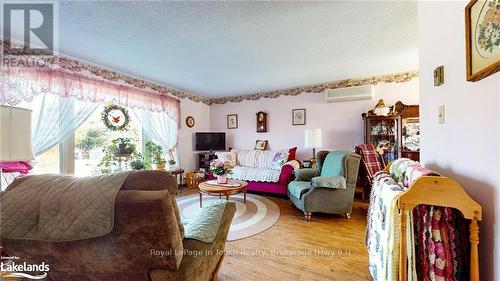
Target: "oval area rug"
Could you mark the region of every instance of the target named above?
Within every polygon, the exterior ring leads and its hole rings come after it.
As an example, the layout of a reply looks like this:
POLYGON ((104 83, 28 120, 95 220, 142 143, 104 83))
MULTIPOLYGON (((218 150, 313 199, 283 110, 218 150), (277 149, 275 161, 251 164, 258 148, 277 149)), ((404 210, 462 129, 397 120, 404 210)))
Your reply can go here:
MULTIPOLYGON (((278 206, 272 201, 262 196, 247 193, 246 203, 243 202, 243 194, 231 195, 229 200, 236 203, 236 212, 228 234, 227 241, 233 241, 250 237, 258 234, 268 229, 276 223, 280 216, 280 211, 278 206)), ((176 199, 182 218, 187 219, 193 218, 200 212, 199 201, 199 194, 179 197, 176 199)), ((207 206, 212 202, 216 200, 226 200, 215 196, 203 195, 203 206, 207 206)))

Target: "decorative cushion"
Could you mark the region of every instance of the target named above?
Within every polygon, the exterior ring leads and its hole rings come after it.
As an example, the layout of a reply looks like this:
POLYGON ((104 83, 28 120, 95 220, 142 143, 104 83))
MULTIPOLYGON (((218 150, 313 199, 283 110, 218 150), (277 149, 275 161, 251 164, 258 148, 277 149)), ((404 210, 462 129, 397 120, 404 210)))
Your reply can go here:
POLYGON ((273 161, 273 169, 275 169, 280 170, 283 165, 288 161, 288 152, 277 152, 274 154, 273 161))
POLYGON ((300 163, 296 160, 293 160, 289 161, 283 164, 283 166, 285 165, 289 165, 293 167, 294 170, 299 170, 300 168, 300 163))
POLYGON ((292 147, 294 148, 290 148, 288 151, 288 161, 294 160, 296 159, 296 155, 297 147, 292 147))
POLYGON ((274 161, 274 157, 276 153, 276 151, 270 151, 268 150, 264 151, 258 150, 255 155, 256 157, 255 164, 255 168, 270 169, 275 169, 274 161))
POLYGON ((26 161, 15 161, 11 162, 0 162, 0 168, 1 166, 3 172, 18 172, 21 174, 25 175, 29 173, 33 168, 30 162, 26 161))
POLYGON ((228 152, 216 152, 215 155, 216 155, 218 159, 229 162, 231 167, 233 167, 237 165, 237 155, 235 151, 230 151, 228 152))
POLYGON ((187 220, 182 220, 184 227, 185 231, 184 238, 193 239, 201 241, 207 243, 212 243, 216 237, 226 205, 226 200, 218 200, 203 208, 197 216, 191 219, 187 220))
POLYGON ((342 175, 343 168, 344 164, 344 156, 350 153, 349 151, 332 151, 327 155, 322 166, 321 174, 322 178, 324 176, 328 177, 333 176, 337 176, 342 175))
POLYGON ((255 150, 234 150, 237 154, 237 165, 241 166, 248 167, 256 168, 256 155, 257 151, 255 150))
POLYGON ((299 199, 301 199, 302 195, 308 191, 311 187, 311 182, 303 181, 293 181, 289 183, 288 188, 290 194, 299 199))
POLYGON ((280 170, 268 169, 255 168, 239 166, 237 166, 232 169, 232 173, 228 175, 228 178, 241 180, 248 181, 273 182, 278 182, 280 177, 281 172, 280 170))
MULTIPOLYGON (((292 160, 294 159, 290 159, 290 151, 293 151, 295 154, 296 148, 287 149, 275 151, 265 150, 246 150, 232 149, 231 152, 235 152, 238 166, 255 168, 281 170, 282 166, 288 161, 292 160)), ((292 157, 295 158, 295 156, 292 157)))

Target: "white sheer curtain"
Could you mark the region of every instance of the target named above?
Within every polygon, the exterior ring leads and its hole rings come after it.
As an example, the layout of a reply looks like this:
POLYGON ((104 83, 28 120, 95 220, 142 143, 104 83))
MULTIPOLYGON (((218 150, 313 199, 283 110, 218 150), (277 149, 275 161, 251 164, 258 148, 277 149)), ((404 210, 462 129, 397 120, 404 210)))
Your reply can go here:
POLYGON ((151 138, 152 141, 162 146, 165 152, 166 152, 167 160, 174 159, 179 166, 179 157, 177 152, 178 134, 178 124, 176 120, 172 119, 169 115, 164 112, 153 112, 135 108, 132 108, 133 112, 137 119, 140 120, 144 133, 151 138))
POLYGON ((89 101, 79 101, 72 97, 63 97, 58 95, 48 94, 43 94, 34 98, 31 107, 33 111, 32 134, 33 151, 35 155, 39 155, 48 150, 66 138, 78 128, 97 108, 100 104, 89 101))

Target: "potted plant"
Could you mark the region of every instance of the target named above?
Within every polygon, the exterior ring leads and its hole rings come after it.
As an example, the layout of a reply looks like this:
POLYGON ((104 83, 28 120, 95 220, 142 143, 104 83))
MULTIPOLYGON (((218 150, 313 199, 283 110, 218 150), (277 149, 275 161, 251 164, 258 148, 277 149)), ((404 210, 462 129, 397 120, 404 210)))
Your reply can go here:
POLYGON ((144 162, 142 155, 139 153, 134 153, 132 161, 130 163, 130 167, 134 170, 142 170, 146 169, 146 165, 144 162))
POLYGON ((147 141, 145 145, 146 149, 146 159, 150 159, 155 166, 156 171, 157 170, 165 170, 165 165, 166 161, 162 156, 163 152, 163 148, 159 145, 158 145, 151 141, 147 141))
POLYGON ((177 162, 173 159, 171 159, 167 161, 169 166, 169 169, 173 169, 175 167, 176 163, 177 162))
POLYGON ((113 168, 117 166, 118 164, 118 159, 115 155, 115 152, 117 148, 117 146, 113 144, 109 145, 103 149, 103 155, 98 165, 100 175, 101 174, 108 174, 113 172, 113 168))
MULTIPOLYGON (((136 147, 129 138, 118 138, 110 142, 112 143, 103 149, 103 155, 98 165, 98 172, 101 174, 105 174, 109 173, 122 171, 122 164, 127 162, 126 158, 130 157, 133 160, 141 160, 142 162, 142 158, 141 154, 136 152, 136 147)), ((132 162, 131 160, 130 167, 137 170, 140 165, 136 165, 136 168, 132 167, 132 162)), ((138 164, 138 161, 134 164, 138 164)))
POLYGON ((158 157, 153 157, 153 162, 155 169, 155 170, 159 170, 161 171, 165 170, 165 165, 166 161, 160 156, 158 157))
POLYGON ((126 137, 122 138, 118 138, 112 141, 112 144, 116 146, 115 153, 115 154, 120 155, 131 155, 135 150, 135 145, 131 143, 131 139, 129 138, 124 138, 126 137))
POLYGON ((209 168, 213 175, 217 176, 217 183, 222 184, 228 183, 227 182, 227 175, 231 173, 231 166, 229 161, 225 160, 215 159, 210 162, 210 168, 209 168))

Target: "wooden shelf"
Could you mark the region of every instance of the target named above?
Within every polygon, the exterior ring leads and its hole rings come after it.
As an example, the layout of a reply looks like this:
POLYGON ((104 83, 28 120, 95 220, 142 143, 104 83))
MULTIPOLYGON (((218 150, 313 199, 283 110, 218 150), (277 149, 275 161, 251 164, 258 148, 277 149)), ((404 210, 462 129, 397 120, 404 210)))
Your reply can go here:
POLYGON ((202 168, 206 170, 208 170, 211 161, 216 158, 215 153, 205 152, 202 152, 198 153, 198 168, 202 168))

